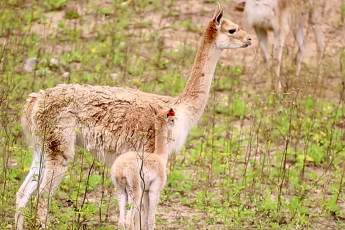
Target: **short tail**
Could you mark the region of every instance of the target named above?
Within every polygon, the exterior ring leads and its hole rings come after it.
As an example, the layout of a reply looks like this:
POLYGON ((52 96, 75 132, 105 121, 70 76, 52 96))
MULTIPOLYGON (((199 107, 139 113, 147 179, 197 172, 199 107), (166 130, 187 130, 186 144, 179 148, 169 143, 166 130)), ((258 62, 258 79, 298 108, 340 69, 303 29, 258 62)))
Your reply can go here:
POLYGON ((127 185, 128 184, 127 181, 126 177, 122 176, 124 177, 116 178, 116 184, 120 186, 125 188, 127 185))

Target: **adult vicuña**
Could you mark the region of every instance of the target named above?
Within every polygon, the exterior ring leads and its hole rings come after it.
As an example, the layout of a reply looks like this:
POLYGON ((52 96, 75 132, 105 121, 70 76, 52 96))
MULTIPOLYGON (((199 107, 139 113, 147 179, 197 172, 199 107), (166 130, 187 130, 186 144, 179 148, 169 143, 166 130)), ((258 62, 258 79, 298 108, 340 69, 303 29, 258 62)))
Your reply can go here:
POLYGON ((237 24, 223 18, 223 9, 219 6, 213 17, 209 22, 201 39, 200 45, 195 58, 190 77, 182 94, 177 97, 162 96, 143 92, 133 89, 99 86, 64 84, 35 93, 30 94, 25 106, 22 118, 22 125, 25 133, 33 149, 33 158, 30 170, 23 183, 17 192, 15 221, 18 229, 23 228, 23 218, 22 211, 33 193, 38 188, 39 193, 38 216, 42 226, 47 222, 48 206, 48 201, 60 183, 63 178, 69 162, 73 159, 75 151, 75 143, 82 144, 97 158, 110 167, 116 158, 121 154, 132 150, 136 151, 142 149, 148 152, 153 152, 155 139, 154 115, 148 107, 153 107, 158 111, 164 108, 174 108, 178 119, 172 131, 173 140, 168 147, 168 152, 177 151, 183 146, 190 128, 197 123, 203 112, 207 102, 212 81, 217 63, 221 54, 222 50, 248 47, 251 43, 251 39, 245 31, 241 30, 237 24))
POLYGON ((298 52, 296 58, 296 75, 300 75, 301 65, 305 52, 305 46, 304 31, 308 24, 312 26, 316 41, 318 54, 318 66, 319 68, 325 45, 324 38, 320 25, 321 18, 320 17, 321 6, 323 0, 308 0, 304 1, 298 0, 245 0, 245 11, 248 24, 254 28, 262 51, 266 62, 270 64, 270 55, 268 43, 268 35, 269 31, 273 31, 274 37, 273 60, 273 65, 275 69, 275 73, 278 78, 278 86, 280 89, 282 80, 280 79, 283 50, 286 40, 287 35, 292 31, 298 46, 298 52))
POLYGON ((118 197, 120 213, 119 218, 119 227, 130 229, 154 229, 156 208, 159 201, 160 193, 164 186, 166 181, 166 167, 169 155, 168 146, 168 142, 172 141, 171 134, 175 119, 175 113, 173 109, 168 110, 170 111, 159 112, 156 117, 155 122, 155 148, 154 152, 143 152, 131 151, 120 155, 115 161, 111 169, 111 176, 116 188, 118 197), (126 203, 130 204, 131 208, 126 214, 126 203), (141 203, 143 200, 143 206, 141 203))

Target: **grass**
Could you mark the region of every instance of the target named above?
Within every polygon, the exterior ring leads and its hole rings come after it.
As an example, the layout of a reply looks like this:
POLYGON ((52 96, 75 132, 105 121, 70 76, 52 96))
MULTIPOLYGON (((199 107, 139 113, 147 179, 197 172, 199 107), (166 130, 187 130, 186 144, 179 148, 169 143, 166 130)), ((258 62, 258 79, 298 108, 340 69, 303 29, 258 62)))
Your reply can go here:
MULTIPOLYGON (((246 64, 219 64, 207 110, 198 126, 192 130, 184 150, 170 160, 168 183, 162 195, 158 218, 157 229, 163 229, 168 225, 176 229, 237 229, 241 228, 282 229, 343 229, 345 225, 345 194, 343 190, 345 169, 345 138, 344 75, 345 49, 341 48, 331 57, 326 57, 322 85, 315 81, 313 67, 305 67, 300 79, 291 78, 289 92, 278 96, 265 85, 258 86, 247 79, 252 73, 246 64)), ((30 92, 54 86, 60 82, 134 87, 145 91, 177 96, 182 90, 195 53, 195 38, 199 35, 201 25, 192 18, 176 19, 180 1, 111 1, 89 1, 84 3, 68 0, 48 0, 40 4, 34 1, 9 0, 0 2, 0 163, 0 229, 13 229, 15 194, 27 172, 31 162, 31 153, 24 142, 19 121, 20 113, 26 97, 30 92), (154 14, 169 22, 169 26, 158 28, 150 21, 148 15, 154 14), (181 38, 177 44, 165 36, 170 30, 174 33, 192 34, 186 39, 181 38), (32 72, 23 71, 23 64, 29 58, 37 58, 32 72)), ((88 229, 110 229, 117 225, 117 208, 112 185, 106 168, 95 160, 83 149, 78 149, 76 157, 50 206, 53 229, 83 228, 88 229)), ((34 198, 26 211, 28 229, 36 229, 34 198)), ((343 23, 343 4, 339 21, 343 23)), ((209 9, 213 3, 205 3, 209 9)), ((261 78, 267 80, 265 73, 261 78)))

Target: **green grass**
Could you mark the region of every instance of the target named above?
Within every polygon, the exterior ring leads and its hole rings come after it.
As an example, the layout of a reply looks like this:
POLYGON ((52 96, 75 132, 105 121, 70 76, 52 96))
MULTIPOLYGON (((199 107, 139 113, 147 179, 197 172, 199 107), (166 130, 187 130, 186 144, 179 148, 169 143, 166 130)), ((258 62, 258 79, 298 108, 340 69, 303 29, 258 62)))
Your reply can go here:
MULTIPOLYGON (((314 74, 316 70, 311 66, 304 70, 300 79, 292 79, 291 86, 287 94, 277 96, 266 84, 257 88, 255 82, 248 82, 249 66, 236 64, 225 65, 221 62, 218 66, 208 107, 198 126, 192 130, 184 150, 171 158, 168 181, 161 198, 161 207, 157 220, 157 228, 162 229, 169 222, 173 229, 244 229, 248 228, 271 229, 320 229, 326 226, 333 229, 344 229, 345 209, 344 179, 345 157, 345 125, 344 86, 333 82, 344 82, 344 49, 340 49, 334 57, 326 60, 323 86, 315 82, 314 74), (333 88, 329 94, 328 85, 333 88), (174 209, 180 210, 176 215, 174 209)), ((31 164, 31 153, 24 142, 19 121, 20 113, 26 98, 30 92, 54 86, 59 83, 74 83, 134 87, 145 91, 177 96, 183 89, 195 52, 192 35, 174 47, 165 35, 169 30, 152 28, 153 23, 145 16, 155 13, 168 20, 174 33, 199 33, 202 26, 190 18, 176 19, 178 1, 114 1, 110 4, 99 1, 90 1, 83 3, 84 12, 80 12, 73 7, 78 1, 46 0, 41 4, 29 0, 24 8, 23 1, 9 0, 0 3, 0 197, 0 229, 10 229, 14 227, 15 195, 31 164), (24 72, 22 67, 27 58, 38 58, 33 72, 24 72), (63 11, 62 18, 55 22, 54 27, 49 28, 50 18, 63 11), (58 60, 58 66, 51 63, 52 57, 58 60), (33 29, 37 27, 47 28, 45 32, 33 29)), ((110 229, 117 225, 117 204, 108 171, 83 149, 78 149, 74 161, 50 206, 53 229, 85 228, 90 229, 110 229), (87 199, 83 202, 84 193, 87 199)), ((35 215, 36 203, 34 197, 26 210, 27 225, 29 229, 36 229, 35 215)), ((208 7, 213 7, 213 3, 205 3, 208 7)), ((269 76, 260 76, 267 80, 269 76)))

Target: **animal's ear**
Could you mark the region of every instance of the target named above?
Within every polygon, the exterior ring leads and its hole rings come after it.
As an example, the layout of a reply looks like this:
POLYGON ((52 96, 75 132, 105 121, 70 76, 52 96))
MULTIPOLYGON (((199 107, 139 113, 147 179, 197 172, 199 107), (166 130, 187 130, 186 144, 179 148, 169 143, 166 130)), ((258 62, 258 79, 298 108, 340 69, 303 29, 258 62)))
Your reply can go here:
POLYGON ((241 1, 237 3, 234 9, 237 11, 242 12, 244 11, 246 5, 246 1, 242 0, 241 1))
POLYGON ((167 113, 167 117, 171 117, 175 116, 175 112, 171 107, 170 109, 167 113))
POLYGON ((218 1, 218 5, 215 11, 213 16, 213 20, 216 26, 220 26, 221 24, 222 19, 224 10, 220 3, 218 1))

